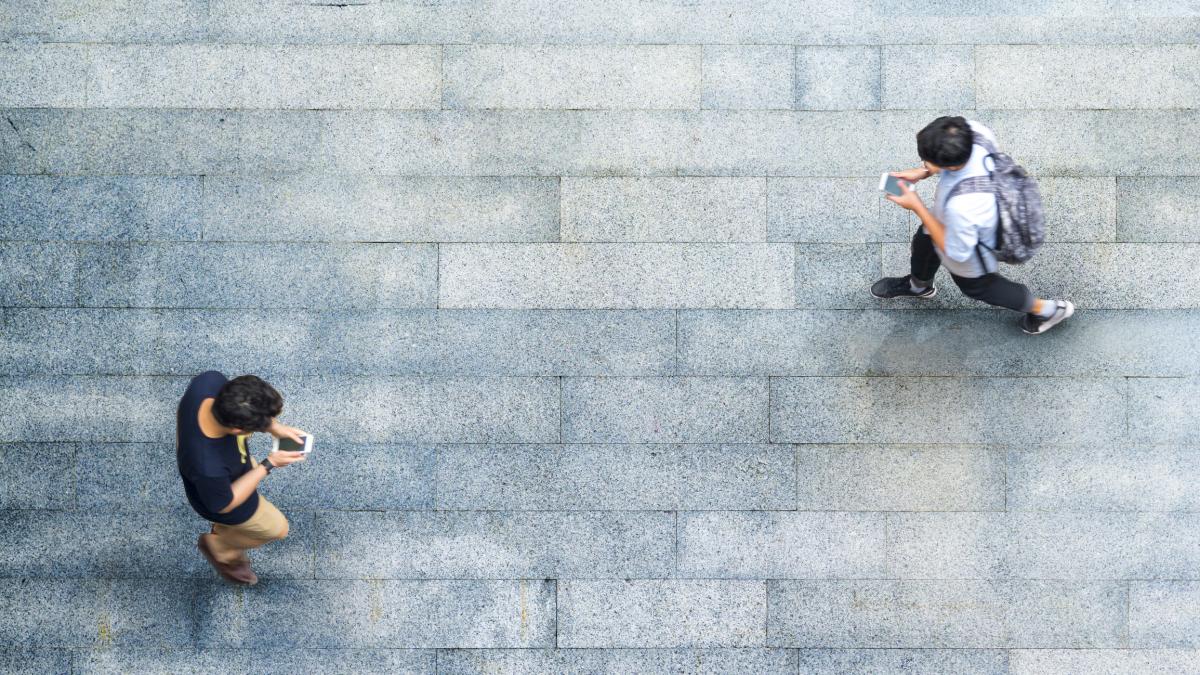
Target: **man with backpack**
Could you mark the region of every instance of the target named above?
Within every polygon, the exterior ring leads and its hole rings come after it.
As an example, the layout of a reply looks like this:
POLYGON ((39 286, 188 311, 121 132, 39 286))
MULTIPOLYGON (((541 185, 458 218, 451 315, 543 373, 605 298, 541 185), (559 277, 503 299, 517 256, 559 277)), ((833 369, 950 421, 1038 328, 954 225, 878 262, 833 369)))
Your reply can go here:
POLYGON ((1030 257, 1043 240, 1041 205, 1036 182, 1007 156, 997 151, 995 135, 980 123, 946 115, 935 120, 917 134, 917 146, 924 167, 893 173, 900 181, 901 196, 887 195, 887 199, 916 214, 923 223, 912 238, 910 275, 902 277, 886 277, 873 284, 871 292, 877 298, 931 298, 937 293, 932 281, 940 265, 946 267, 958 287, 967 296, 986 303, 1022 312, 1021 327, 1026 334, 1040 334, 1073 315, 1075 307, 1070 301, 1039 299, 1025 286, 998 274, 998 262, 1022 263, 1030 257), (936 174, 940 175, 932 212, 909 185, 936 174))

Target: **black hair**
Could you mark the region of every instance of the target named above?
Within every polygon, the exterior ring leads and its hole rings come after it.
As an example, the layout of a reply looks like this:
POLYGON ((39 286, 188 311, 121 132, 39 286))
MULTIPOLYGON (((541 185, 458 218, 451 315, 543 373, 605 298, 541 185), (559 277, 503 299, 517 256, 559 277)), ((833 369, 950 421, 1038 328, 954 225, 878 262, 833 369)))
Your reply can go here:
POLYGON ((282 412, 283 398, 271 385, 254 375, 243 375, 228 381, 222 386, 214 400, 212 412, 218 423, 225 427, 247 431, 264 431, 272 425, 272 420, 282 412))
POLYGON ((917 147, 920 158, 940 167, 953 167, 966 164, 972 154, 973 142, 973 133, 966 119, 960 116, 944 116, 936 119, 917 133, 917 147))

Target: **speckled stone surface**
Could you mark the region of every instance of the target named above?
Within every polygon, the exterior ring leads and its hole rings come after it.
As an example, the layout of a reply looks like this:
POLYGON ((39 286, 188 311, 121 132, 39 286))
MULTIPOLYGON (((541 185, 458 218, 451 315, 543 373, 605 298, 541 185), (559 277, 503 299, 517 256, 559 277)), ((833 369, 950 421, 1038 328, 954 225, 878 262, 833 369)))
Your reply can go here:
POLYGON ((527 675, 594 674, 615 675, 632 672, 657 674, 696 675, 717 673, 731 675, 750 672, 775 675, 795 672, 795 651, 782 649, 716 648, 694 649, 622 649, 502 650, 441 650, 438 654, 439 672, 449 675, 527 675))
POLYGON ((1099 675, 1117 675, 1123 673, 1193 672, 1200 669, 1200 650, 1192 649, 1034 649, 1030 650, 1010 650, 1008 654, 1009 672, 1021 675, 1046 675, 1064 672, 1087 672, 1099 675))
POLYGON ((623 179, 613 178, 564 178, 561 185, 562 201, 562 237, 564 241, 591 242, 759 242, 766 241, 764 223, 767 206, 766 181, 760 178, 692 178, 623 179))
POLYGON ((792 246, 781 244, 559 244, 519 245, 453 244, 441 246, 438 306, 460 308, 665 308, 698 307, 780 308, 790 306, 793 287, 790 271, 795 262, 792 246))
POLYGON ((673 571, 675 516, 669 512, 575 512, 486 512, 392 513, 350 512, 320 515, 321 535, 317 556, 321 561, 318 578, 617 578, 665 577, 673 571))
POLYGON ((435 306, 437 251, 433 246, 418 244, 351 245, 194 243, 176 244, 87 245, 81 248, 77 280, 80 305, 106 307, 245 308, 263 306, 302 308, 394 308, 435 306), (237 270, 237 275, 224 274, 225 270, 237 270))
POLYGON ((797 447, 797 492, 798 508, 803 510, 836 511, 998 511, 1005 507, 1006 464, 1003 452, 986 446, 963 446, 847 445, 835 446, 808 445, 797 447))
POLYGON ((784 45, 709 45, 704 47, 702 105, 706 109, 789 109, 793 103, 793 49, 784 45))
POLYGON ((201 239, 201 203, 202 184, 199 177, 69 177, 47 176, 0 176, 0 237, 15 240, 151 240, 188 241, 201 239))
POLYGON ((301 46, 181 44, 167 47, 155 45, 95 45, 85 52, 90 65, 86 101, 87 107, 287 109, 374 108, 420 109, 441 107, 440 50, 434 46, 399 45, 301 46))
POLYGON ((696 109, 700 103, 701 49, 696 46, 669 45, 657 46, 593 46, 455 45, 444 48, 443 75, 443 102, 447 108, 522 109, 566 108, 571 109, 696 109))
POLYGON ((790 446, 755 444, 704 445, 692 444, 589 444, 581 445, 469 445, 439 446, 437 456, 436 498, 439 509, 530 510, 648 510, 668 509, 699 510, 787 510, 795 505, 795 460, 790 446))
POLYGON ((604 443, 623 442, 656 442, 660 443, 705 442, 755 443, 766 441, 768 394, 767 380, 761 378, 572 378, 563 382, 562 400, 564 423, 562 430, 563 440, 569 442, 604 443))
POLYGON ((978 106, 982 108, 1078 109, 1147 109, 1192 107, 1199 92, 1197 77, 1200 73, 1200 46, 1192 44, 1154 46, 1081 46, 988 45, 975 48, 978 106), (1127 85, 1137 81, 1137 88, 1127 85))
POLYGON ((800 110, 878 109, 880 105, 880 51, 877 47, 841 46, 805 46, 796 48, 795 107, 800 110))
MULTIPOLYGON (((605 0, 404 0, 0 0, 0 671, 19 673, 789 674, 1200 674, 1200 439, 1194 407, 1200 395, 1200 107, 1200 8, 1178 0, 605 0), (982 121, 1042 186, 1048 242, 1029 263, 1003 271, 1043 296, 1072 299, 1076 316, 1042 337, 1023 335, 1016 315, 968 301, 943 273, 935 299, 879 301, 867 290, 880 276, 905 274, 916 217, 881 197, 879 174, 918 166, 915 132, 942 114, 982 121), (188 378, 206 370, 264 376, 286 399, 281 419, 317 437, 307 462, 273 472, 258 489, 290 519, 289 538, 251 552, 261 584, 239 589, 222 582, 194 548, 208 524, 188 507, 176 466, 173 415, 188 378)), ((256 433, 249 449, 261 459, 270 440, 256 433)), ((928 205, 936 179, 917 187, 928 205)))
POLYGON ((0 513, 8 509, 48 509, 71 508, 76 504, 77 490, 75 464, 77 456, 77 445, 69 443, 0 443, 0 513))
POLYGON ((760 581, 714 580, 565 580, 559 592, 559 621, 558 646, 563 647, 655 647, 672 648, 686 645, 700 647, 765 647, 765 616, 767 597, 765 583, 760 581))
POLYGON ((881 49, 881 71, 882 107, 889 109, 975 109, 974 60, 974 47, 967 45, 945 45, 933 50, 923 46, 907 45, 888 45, 881 49))
POLYGON ((515 241, 553 241, 558 239, 559 200, 557 182, 550 178, 497 177, 493 178, 428 178, 295 175, 257 177, 205 177, 202 209, 205 240, 254 241, 372 241, 376 242, 515 241))
POLYGON ((878 514, 812 513, 731 513, 707 512, 682 515, 679 525, 678 564, 680 576, 706 578, 779 578, 878 577, 884 575, 885 520, 878 514))
POLYGON ((1116 186, 1119 208, 1117 212, 1117 241, 1170 242, 1197 242, 1200 238, 1192 219, 1200 205, 1200 178, 1194 177, 1123 177, 1117 179, 1116 186))
POLYGON ((1196 630, 1200 622, 1200 584, 1194 581, 1135 581, 1130 584, 1129 619, 1129 639, 1131 647, 1153 649, 1200 648, 1200 631, 1196 630))
POLYGON ((371 674, 434 675, 437 655, 433 649, 323 649, 267 647, 263 648, 151 649, 97 649, 76 651, 72 660, 73 672, 99 675, 135 672, 146 673, 171 673, 184 672, 197 675, 218 675, 235 671, 280 675, 298 672, 317 672, 344 675, 371 674))
POLYGON ((260 634, 273 634, 278 648, 312 647, 319 648, 426 648, 453 645, 471 648, 535 648, 555 645, 555 581, 549 580, 464 581, 460 580, 413 581, 409 580, 325 580, 261 582, 253 588, 233 590, 217 581, 196 586, 196 642, 203 647, 254 647, 260 634))
POLYGON ((816 647, 870 646, 876 648, 911 648, 917 644, 924 647, 973 648, 1038 647, 1047 642, 1069 643, 1083 647, 1121 647, 1126 618, 1126 585, 1121 582, 994 581, 980 580, 897 581, 889 580, 858 581, 768 581, 771 611, 767 635, 771 646, 816 647))
POLYGON ((799 649, 798 654, 799 672, 803 675, 819 675, 830 673, 841 675, 869 675, 877 673, 904 673, 912 675, 935 675, 945 673, 957 673, 963 675, 1005 675, 1010 672, 1009 663, 1009 653, 1003 650, 943 649, 799 649))
POLYGON ((771 379, 771 439, 776 442, 826 443, 935 443, 948 438, 971 443, 1019 443, 1031 437, 1054 442, 1094 442, 1122 436, 1127 432, 1123 413, 1128 390, 1122 381, 1077 379, 1047 380, 1032 378, 918 378, 896 377, 844 378, 803 377, 771 379), (1043 432, 1043 413, 1049 410, 1059 412, 1051 432, 1043 432), (949 400, 954 402, 955 415, 942 414, 949 400))

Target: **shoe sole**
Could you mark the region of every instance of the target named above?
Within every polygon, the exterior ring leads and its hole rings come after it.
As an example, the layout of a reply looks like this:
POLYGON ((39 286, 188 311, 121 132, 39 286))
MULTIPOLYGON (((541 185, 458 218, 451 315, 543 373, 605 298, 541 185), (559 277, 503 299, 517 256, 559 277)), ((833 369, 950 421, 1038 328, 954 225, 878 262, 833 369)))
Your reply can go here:
POLYGON ((921 295, 908 295, 886 296, 878 295, 871 289, 870 294, 874 297, 880 299, 893 299, 902 298, 925 299, 930 299, 937 295, 937 290, 934 286, 932 293, 921 295))
POLYGON ((1038 331, 1029 331, 1022 327, 1022 331, 1026 334, 1031 335, 1036 335, 1041 334, 1074 315, 1075 307, 1072 302, 1066 301, 1066 310, 1061 318, 1052 318, 1043 323, 1040 327, 1038 331))

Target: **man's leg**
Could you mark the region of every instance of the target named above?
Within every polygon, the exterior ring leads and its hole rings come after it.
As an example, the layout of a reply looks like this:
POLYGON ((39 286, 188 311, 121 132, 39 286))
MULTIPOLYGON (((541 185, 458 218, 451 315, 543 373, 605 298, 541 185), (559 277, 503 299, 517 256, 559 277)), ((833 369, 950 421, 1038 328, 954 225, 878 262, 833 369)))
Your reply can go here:
POLYGON ((1012 281, 996 273, 974 278, 963 277, 952 275, 953 279, 963 293, 970 298, 995 306, 1002 307, 1025 313, 1031 312, 1036 299, 1026 286, 1012 281))
POLYGON ((286 537, 289 531, 289 525, 285 516, 272 504, 260 495, 258 508, 253 516, 243 524, 235 525, 213 524, 212 534, 204 535, 206 542, 214 557, 220 562, 228 564, 245 559, 245 552, 272 541, 277 541, 286 537))
POLYGON ((903 277, 886 277, 876 282, 871 288, 872 296, 885 299, 900 297, 930 298, 937 294, 932 282, 940 265, 940 261, 931 237, 925 233, 923 227, 919 227, 913 237, 911 249, 911 273, 903 277))
POLYGON ((1023 331, 1032 334, 1041 333, 1072 315, 1075 307, 1069 301, 1055 300, 1044 300, 1036 298, 1026 286, 1010 280, 997 273, 993 273, 976 278, 968 278, 951 275, 962 292, 969 297, 996 306, 1003 307, 1024 313, 1021 323, 1023 331))
POLYGON ((917 228, 912 240, 911 247, 910 272, 912 284, 917 287, 926 287, 930 286, 940 266, 940 259, 935 249, 935 245, 931 237, 927 234, 923 226, 917 228))

